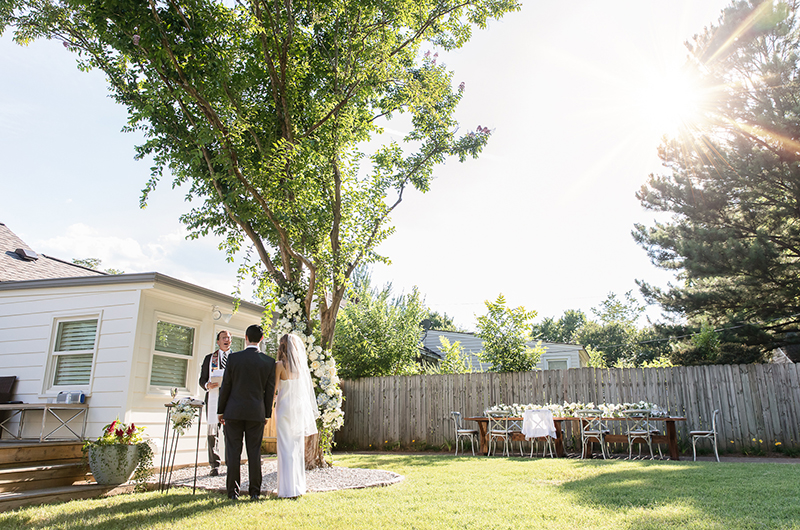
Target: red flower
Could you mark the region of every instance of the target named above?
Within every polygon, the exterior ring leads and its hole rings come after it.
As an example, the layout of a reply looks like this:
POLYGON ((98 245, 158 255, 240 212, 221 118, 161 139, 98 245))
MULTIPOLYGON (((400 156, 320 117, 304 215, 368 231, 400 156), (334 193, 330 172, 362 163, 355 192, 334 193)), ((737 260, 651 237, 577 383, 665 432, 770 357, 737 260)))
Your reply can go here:
POLYGON ((120 438, 122 438, 124 435, 124 431, 121 429, 117 429, 115 433, 116 436, 120 438))

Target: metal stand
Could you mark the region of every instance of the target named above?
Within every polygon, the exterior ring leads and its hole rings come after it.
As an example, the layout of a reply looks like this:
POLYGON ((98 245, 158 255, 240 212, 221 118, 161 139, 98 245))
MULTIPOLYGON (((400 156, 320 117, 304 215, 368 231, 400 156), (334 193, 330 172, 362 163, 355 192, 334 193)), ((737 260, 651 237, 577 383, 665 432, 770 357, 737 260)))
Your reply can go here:
MULTIPOLYGON (((159 491, 165 493, 169 491, 171 481, 171 477, 176 455, 180 433, 172 429, 172 435, 170 440, 171 412, 176 403, 171 402, 164 404, 167 410, 165 424, 163 449, 162 449, 160 470, 159 477, 159 491)), ((197 471, 199 452, 199 445, 201 430, 202 409, 205 404, 201 401, 193 400, 190 404, 195 410, 197 414, 197 424, 198 426, 195 459, 193 488, 192 493, 194 494, 196 490, 197 471)))

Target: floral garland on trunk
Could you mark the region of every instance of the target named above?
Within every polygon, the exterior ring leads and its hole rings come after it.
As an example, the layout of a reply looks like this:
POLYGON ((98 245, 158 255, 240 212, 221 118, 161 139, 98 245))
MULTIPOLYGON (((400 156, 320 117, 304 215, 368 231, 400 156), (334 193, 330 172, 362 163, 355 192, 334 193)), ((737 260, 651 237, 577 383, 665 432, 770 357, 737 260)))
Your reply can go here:
POLYGON ((276 334, 278 339, 285 334, 294 334, 302 339, 306 347, 310 370, 320 413, 318 424, 320 444, 325 455, 329 457, 333 445, 334 433, 343 426, 344 414, 342 408, 343 398, 335 360, 330 350, 325 350, 320 346, 316 344, 316 337, 310 331, 304 317, 300 294, 289 292, 280 296, 276 310, 279 315, 276 327, 276 334))

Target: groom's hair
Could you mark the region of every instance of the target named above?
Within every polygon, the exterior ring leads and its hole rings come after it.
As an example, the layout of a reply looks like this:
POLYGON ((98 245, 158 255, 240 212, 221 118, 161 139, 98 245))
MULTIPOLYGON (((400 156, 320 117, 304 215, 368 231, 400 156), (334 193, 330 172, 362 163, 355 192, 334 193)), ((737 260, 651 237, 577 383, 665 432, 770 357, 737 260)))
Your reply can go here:
POLYGON ((245 335, 250 343, 258 343, 262 340, 263 336, 263 331, 260 325, 252 325, 247 328, 245 335))

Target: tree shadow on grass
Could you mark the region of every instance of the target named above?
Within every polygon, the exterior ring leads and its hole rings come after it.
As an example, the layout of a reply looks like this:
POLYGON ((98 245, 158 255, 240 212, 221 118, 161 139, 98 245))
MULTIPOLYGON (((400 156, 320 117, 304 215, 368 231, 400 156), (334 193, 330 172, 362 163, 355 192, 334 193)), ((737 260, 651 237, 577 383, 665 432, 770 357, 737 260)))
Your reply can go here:
POLYGON ((122 529, 163 526, 180 523, 182 519, 199 516, 206 512, 219 509, 230 503, 225 496, 215 493, 177 493, 161 494, 157 492, 124 494, 109 498, 71 501, 75 505, 66 508, 62 506, 53 511, 53 516, 47 516, 48 506, 23 508, 18 511, 0 514, 0 528, 7 530, 24 529, 28 530, 41 529, 122 529))
POLYGON ((686 527, 687 518, 717 523, 725 528, 800 528, 800 504, 781 502, 781 499, 796 499, 800 494, 800 470, 777 464, 736 464, 640 462, 595 462, 579 464, 583 466, 601 467, 602 471, 585 478, 566 482, 558 486, 561 492, 577 505, 617 511, 641 510, 642 514, 627 519, 631 528, 655 528, 686 527))

